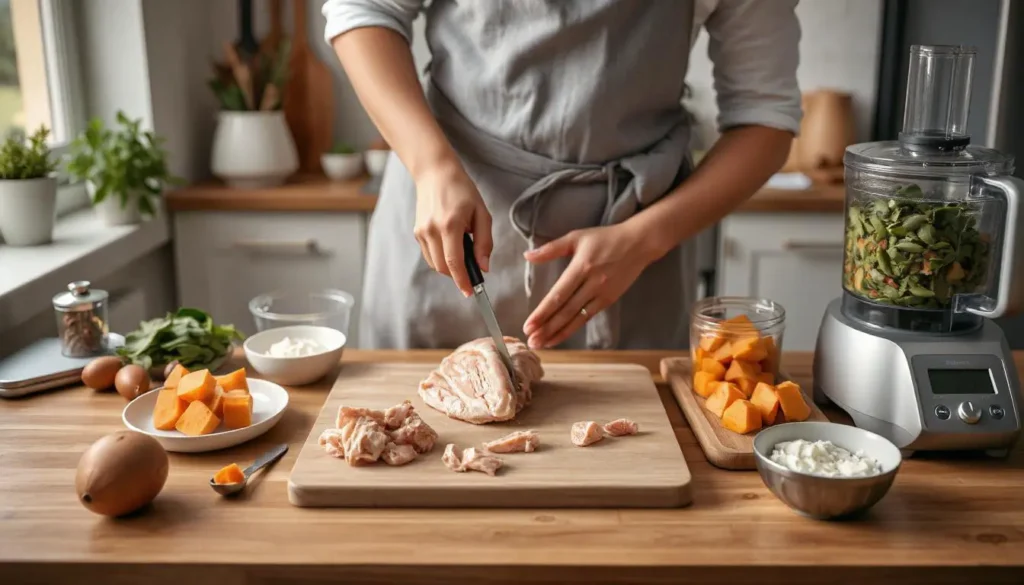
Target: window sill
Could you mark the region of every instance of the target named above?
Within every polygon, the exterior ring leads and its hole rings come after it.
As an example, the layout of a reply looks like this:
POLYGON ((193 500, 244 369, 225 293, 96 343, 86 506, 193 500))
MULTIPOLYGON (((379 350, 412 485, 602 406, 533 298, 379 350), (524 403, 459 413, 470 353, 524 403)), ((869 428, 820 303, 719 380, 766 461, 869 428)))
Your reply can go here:
POLYGON ((20 248, 0 244, 0 333, 21 324, 47 308, 53 295, 64 290, 69 282, 76 280, 98 280, 123 268, 168 242, 170 238, 167 218, 163 213, 141 225, 109 227, 103 224, 91 209, 85 209, 57 218, 53 241, 50 245, 20 248))

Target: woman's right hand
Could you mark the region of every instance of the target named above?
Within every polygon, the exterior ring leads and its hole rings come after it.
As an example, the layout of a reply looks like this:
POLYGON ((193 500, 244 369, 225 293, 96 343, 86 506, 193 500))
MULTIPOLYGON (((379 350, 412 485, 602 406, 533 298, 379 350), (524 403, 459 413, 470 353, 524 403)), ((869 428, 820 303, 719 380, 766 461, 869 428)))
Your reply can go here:
POLYGON ((426 262, 439 273, 451 276, 461 292, 468 297, 474 293, 467 273, 463 251, 463 235, 468 232, 473 236, 475 257, 481 269, 486 272, 489 268, 489 257, 492 251, 491 217, 474 183, 458 162, 428 169, 416 178, 417 205, 414 233, 426 262))

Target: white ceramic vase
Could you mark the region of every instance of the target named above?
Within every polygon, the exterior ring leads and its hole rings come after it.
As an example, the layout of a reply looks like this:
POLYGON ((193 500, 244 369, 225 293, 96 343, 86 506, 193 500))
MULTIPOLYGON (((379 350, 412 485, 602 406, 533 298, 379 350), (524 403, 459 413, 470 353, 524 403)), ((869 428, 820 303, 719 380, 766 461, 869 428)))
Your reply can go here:
MULTIPOLYGON (((121 195, 114 193, 110 193, 100 203, 93 203, 93 207, 97 215, 105 225, 110 226, 133 225, 141 223, 143 218, 139 209, 137 198, 138 193, 129 193, 127 203, 122 207, 121 195)), ((86 186, 90 200, 94 200, 95 185, 89 181, 86 186)))
POLYGON ((0 180, 0 234, 6 244, 13 246, 33 246, 51 243, 55 219, 57 184, 55 178, 45 177, 36 179, 16 180, 0 180))
POLYGON ((221 111, 219 115, 218 122, 213 141, 212 156, 212 173, 233 187, 247 189, 270 187, 281 184, 298 169, 298 156, 293 138, 286 124, 283 111, 221 111))

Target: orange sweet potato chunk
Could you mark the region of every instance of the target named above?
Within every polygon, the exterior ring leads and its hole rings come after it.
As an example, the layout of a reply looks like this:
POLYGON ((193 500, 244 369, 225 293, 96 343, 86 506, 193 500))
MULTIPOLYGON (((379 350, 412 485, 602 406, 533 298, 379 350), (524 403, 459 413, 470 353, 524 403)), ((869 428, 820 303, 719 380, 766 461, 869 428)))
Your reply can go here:
POLYGON ((778 358, 778 348, 774 337, 770 336, 762 337, 762 344, 767 355, 761 360, 761 366, 762 370, 777 373, 779 363, 778 358))
POLYGON ((164 389, 176 389, 179 383, 181 378, 189 373, 189 370, 180 364, 177 364, 172 370, 164 382, 164 389))
POLYGON ((733 402, 724 412, 722 418, 722 426, 727 429, 740 434, 745 434, 762 428, 762 419, 759 411, 750 401, 740 399, 733 402))
POLYGON ((712 354, 712 358, 723 364, 729 364, 732 360, 732 353, 731 344, 727 342, 723 344, 712 354))
POLYGON ((153 423, 155 428, 161 430, 173 430, 177 422, 187 408, 188 403, 178 397, 176 389, 165 389, 159 391, 153 413, 153 423))
POLYGON ((231 463, 231 464, 221 469, 214 475, 213 480, 215 484, 222 484, 220 485, 241 483, 245 478, 243 470, 235 463, 231 463))
POLYGON ((716 379, 708 373, 703 371, 699 371, 694 374, 693 389, 695 393, 705 398, 711 395, 712 390, 708 387, 716 381, 716 379))
POLYGON ((726 367, 716 360, 712 358, 705 358, 700 364, 700 370, 709 374, 716 380, 723 380, 726 372, 726 367))
POLYGON ((732 382, 737 385, 743 395, 744 398, 749 399, 753 393, 758 383, 756 379, 744 378, 738 378, 732 382))
POLYGON ((758 383, 750 399, 751 403, 758 409, 762 417, 762 421, 765 426, 773 424, 779 409, 779 401, 773 386, 766 383, 758 383))
POLYGON ((177 388, 178 396, 182 399, 188 402, 198 401, 202 402, 208 400, 214 392, 216 385, 216 381, 207 369, 205 369, 187 374, 180 379, 177 388))
POLYGON ((705 358, 711 357, 711 353, 708 352, 699 347, 697 347, 692 349, 691 356, 691 363, 696 364, 701 364, 705 358))
POLYGON ((220 419, 201 401, 197 400, 190 403, 185 411, 176 423, 175 428, 184 434, 191 436, 197 436, 209 434, 215 430, 220 423, 220 419))
POLYGON ((727 383, 716 384, 716 390, 706 401, 705 405, 707 409, 718 417, 722 417, 723 413, 731 404, 737 400, 743 400, 744 397, 740 391, 735 385, 727 383))
POLYGON ((721 347, 725 342, 724 336, 714 333, 708 333, 701 336, 699 344, 699 348, 707 352, 712 353, 721 347))
POLYGON ((247 394, 249 391, 245 369, 242 368, 225 375, 215 377, 216 383, 222 387, 225 392, 240 390, 244 390, 247 394))
POLYGON ((752 380, 757 380, 757 377, 760 372, 760 366, 754 362, 749 362, 742 360, 733 360, 726 372, 724 378, 727 381, 734 381, 740 378, 746 378, 752 380))
POLYGON ((223 400, 223 413, 225 426, 230 429, 237 429, 246 427, 251 425, 252 421, 253 403, 252 396, 247 393, 237 390, 225 393, 223 400))
POLYGON ((762 367, 762 371, 757 377, 757 381, 761 383, 765 383, 770 385, 774 385, 775 378, 774 374, 770 371, 764 371, 762 367))
POLYGON ((217 417, 222 418, 223 414, 223 397, 225 393, 221 386, 217 385, 210 397, 206 400, 204 402, 217 417))
POLYGON ((732 349, 732 355, 735 360, 742 360, 750 362, 759 362, 767 357, 767 351, 764 346, 762 339, 758 337, 748 336, 733 341, 731 345, 732 349))
POLYGON ((804 421, 810 416, 811 410, 804 397, 799 386, 791 381, 787 381, 779 384, 775 387, 776 394, 778 398, 780 407, 787 421, 794 422, 804 421))

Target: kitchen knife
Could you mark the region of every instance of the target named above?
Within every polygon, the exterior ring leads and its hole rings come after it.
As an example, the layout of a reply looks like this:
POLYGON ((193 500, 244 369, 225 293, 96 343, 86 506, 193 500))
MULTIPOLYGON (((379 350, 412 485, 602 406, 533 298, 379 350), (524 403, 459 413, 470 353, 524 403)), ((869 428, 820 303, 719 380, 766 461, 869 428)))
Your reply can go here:
POLYGON ((519 388, 510 354, 504 341, 503 336, 484 286, 484 280, 482 272, 475 258, 473 240, 467 232, 463 238, 464 258, 468 275, 474 291, 474 295, 479 309, 484 319, 487 329, 494 341, 497 350, 507 370, 515 391, 519 388))

